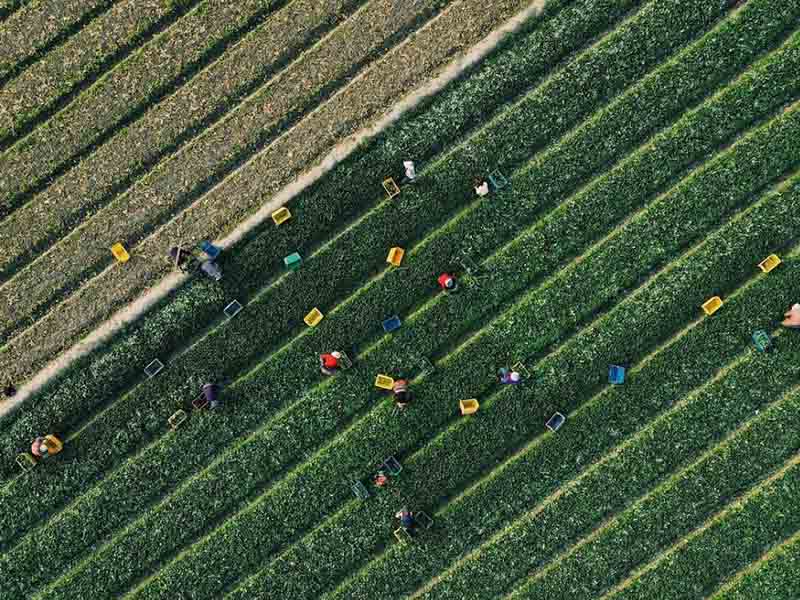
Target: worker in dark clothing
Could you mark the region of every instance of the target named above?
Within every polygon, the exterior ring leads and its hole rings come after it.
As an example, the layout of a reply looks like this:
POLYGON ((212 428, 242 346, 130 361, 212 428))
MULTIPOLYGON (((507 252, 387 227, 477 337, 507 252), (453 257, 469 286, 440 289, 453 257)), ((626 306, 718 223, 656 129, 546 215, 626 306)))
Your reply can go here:
POLYGON ((337 351, 320 355, 320 369, 323 374, 328 376, 332 376, 339 370, 340 366, 339 360, 341 359, 341 353, 337 351))
POLYGON ((173 262, 178 268, 184 272, 188 270, 188 264, 191 257, 191 253, 179 247, 172 247, 169 252, 170 257, 173 262))
POLYGON ((406 507, 404 507, 394 515, 400 522, 400 526, 405 530, 410 533, 414 525, 414 520, 413 513, 409 511, 406 507))
POLYGON ((3 392, 6 397, 11 397, 15 395, 16 395, 17 391, 16 387, 10 382, 8 382, 4 388, 3 392))
POLYGON ((404 379, 399 379, 394 382, 392 389, 395 402, 398 408, 402 409, 406 408, 412 399, 412 394, 409 389, 408 381, 404 379))
POLYGON ((442 273, 438 278, 438 282, 442 290, 446 292, 446 293, 451 292, 457 289, 457 284, 454 276, 447 273, 442 273))

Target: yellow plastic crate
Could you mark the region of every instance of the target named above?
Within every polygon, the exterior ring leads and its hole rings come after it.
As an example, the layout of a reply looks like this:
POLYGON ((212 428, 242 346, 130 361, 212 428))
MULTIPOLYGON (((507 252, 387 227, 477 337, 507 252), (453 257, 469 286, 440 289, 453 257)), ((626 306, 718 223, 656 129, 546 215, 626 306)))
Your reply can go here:
POLYGON ((272 218, 275 224, 279 225, 283 223, 288 220, 292 216, 288 208, 282 207, 271 214, 272 218))
POLYGON ((780 258, 775 254, 771 254, 757 265, 764 273, 768 273, 777 267, 782 262, 780 258))
POLYGON ((304 318, 304 322, 309 326, 313 327, 317 325, 321 321, 323 317, 323 313, 317 308, 313 308, 304 318))
POLYGON ((394 382, 393 378, 389 376, 381 374, 376 375, 375 386, 382 389, 391 390, 393 386, 394 382))
POLYGON ((722 299, 718 296, 714 296, 709 299, 703 303, 702 307, 706 315, 712 315, 721 307, 723 303, 722 299))
POLYGON ((399 247, 392 247, 389 252, 387 258, 387 262, 395 266, 400 266, 401 263, 404 256, 404 249, 399 247))
POLYGON ((127 262, 130 258, 129 254, 125 248, 121 243, 116 243, 111 247, 111 251, 113 255, 118 262, 123 263, 127 262))
POLYGON ((383 187, 388 195, 388 199, 391 199, 395 197, 400 194, 400 188, 392 177, 389 177, 382 182, 383 187))
POLYGON ((479 403, 477 399, 469 399, 465 400, 460 400, 459 404, 462 415, 468 415, 473 414, 478 411, 479 407, 479 403))

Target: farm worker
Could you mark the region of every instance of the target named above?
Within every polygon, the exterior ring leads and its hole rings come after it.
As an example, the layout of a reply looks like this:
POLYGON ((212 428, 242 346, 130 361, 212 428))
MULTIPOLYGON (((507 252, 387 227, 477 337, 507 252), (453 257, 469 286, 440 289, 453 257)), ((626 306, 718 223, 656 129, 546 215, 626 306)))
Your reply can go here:
POLYGON ((322 373, 329 376, 334 375, 339 368, 339 360, 341 357, 341 353, 337 351, 320 355, 320 368, 322 373))
POLYGON ((782 323, 783 327, 794 328, 800 328, 800 303, 795 303, 785 314, 785 318, 782 323))
POLYGON ((521 383, 521 376, 518 372, 505 368, 501 368, 498 372, 499 378, 501 384, 513 384, 515 385, 521 383))
POLYGON ((481 197, 488 195, 490 190, 488 181, 477 179, 475 183, 477 184, 474 189, 477 195, 481 197))
POLYGON ((201 387, 201 391, 208 403, 209 409, 213 410, 222 406, 222 402, 219 398, 219 386, 214 383, 206 383, 201 387))
POLYGON ((438 282, 443 291, 448 292, 454 291, 457 287, 456 281, 453 275, 446 273, 442 273, 438 278, 438 282))
POLYGON ((416 177, 415 170, 415 166, 413 161, 403 161, 403 165, 405 169, 405 176, 402 183, 408 182, 409 183, 413 183, 416 177))
POLYGON ((220 281, 222 277, 222 273, 219 267, 213 260, 207 260, 202 263, 200 268, 207 276, 215 281, 220 281))
POLYGON ((7 397, 11 397, 15 395, 17 391, 16 387, 10 382, 8 382, 5 387, 4 390, 4 395, 7 397))
POLYGON ((407 531, 413 527, 414 523, 413 513, 409 511, 406 507, 404 507, 394 515, 400 522, 401 527, 407 531))
POLYGON ((398 408, 404 409, 412 399, 412 394, 409 390, 408 380, 403 379, 397 379, 394 383, 392 388, 395 402, 398 408))
POLYGON ((169 252, 170 257, 177 266, 183 270, 186 263, 189 260, 190 254, 186 251, 177 247, 172 247, 169 252))
POLYGON ((383 470, 379 470, 375 475, 373 479, 373 482, 376 487, 384 487, 388 485, 389 481, 388 477, 383 470))
POLYGON ((35 457, 40 458, 45 458, 49 453, 49 449, 46 441, 44 437, 39 436, 34 439, 31 446, 31 452, 35 457))

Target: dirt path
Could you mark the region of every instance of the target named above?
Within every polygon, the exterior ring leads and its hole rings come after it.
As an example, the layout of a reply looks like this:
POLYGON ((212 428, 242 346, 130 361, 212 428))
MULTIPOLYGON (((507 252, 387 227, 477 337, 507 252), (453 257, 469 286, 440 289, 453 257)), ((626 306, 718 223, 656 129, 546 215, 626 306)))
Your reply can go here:
MULTIPOLYGON (((333 148, 318 165, 307 171, 294 181, 284 187, 254 214, 242 222, 228 235, 214 243, 224 248, 228 248, 245 237, 248 233, 269 218, 274 210, 283 205, 330 170, 349 155, 362 143, 380 133, 429 96, 436 94, 468 68, 481 60, 493 50, 505 36, 521 27, 526 20, 541 12, 546 0, 534 0, 530 5, 500 26, 465 53, 450 62, 440 74, 404 97, 386 114, 373 124, 363 128, 333 148)), ((17 395, 0 404, 0 417, 14 410, 49 381, 71 365, 76 360, 89 353, 108 340, 125 325, 139 318, 187 279, 186 275, 174 273, 167 276, 136 300, 121 309, 95 329, 86 337, 63 353, 41 370, 27 383, 19 389, 17 395)))

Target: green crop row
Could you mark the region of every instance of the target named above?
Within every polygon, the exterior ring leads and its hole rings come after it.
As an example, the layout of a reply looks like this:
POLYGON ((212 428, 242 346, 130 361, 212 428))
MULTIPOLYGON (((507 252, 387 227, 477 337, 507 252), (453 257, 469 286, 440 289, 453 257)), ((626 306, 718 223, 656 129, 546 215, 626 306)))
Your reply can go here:
MULTIPOLYGON (((35 157, 37 152, 48 151, 46 146, 39 143, 39 131, 20 142, 22 137, 63 107, 107 70, 141 45, 145 44, 184 15, 189 6, 199 0, 185 0, 171 4, 158 0, 123 0, 93 21, 77 34, 50 52, 16 78, 0 89, 0 106, 8 107, 9 117, 0 124, 0 149, 5 150, 10 146, 17 145, 17 150, 28 149, 35 157)), ((0 183, 0 205, 6 205, 9 200, 8 192, 28 182, 29 176, 4 166, 4 177, 0 183)), ((66 146, 66 137, 51 141, 50 146, 66 146)))
MULTIPOLYGON (((341 248, 350 248, 354 246, 355 237, 359 237, 359 244, 363 244, 366 236, 376 237, 384 229, 388 235, 397 228, 396 219, 396 205, 383 205, 380 214, 384 216, 381 222, 361 222, 361 229, 350 230, 343 241, 326 249, 327 254, 330 258, 328 262, 317 260, 308 262, 304 268, 302 278, 283 280, 283 284, 290 285, 296 290, 293 294, 297 298, 313 298, 314 295, 310 289, 312 284, 316 287, 318 281, 331 281, 330 273, 345 267, 355 270, 353 281, 361 281, 374 269, 382 263, 386 247, 391 245, 391 238, 380 240, 369 253, 365 253, 365 264, 355 262, 344 266, 338 258, 341 248), (307 275, 315 264, 319 269, 319 279, 307 275)), ((260 344, 253 344, 245 356, 241 351, 243 340, 249 336, 255 340, 260 340, 261 345, 268 336, 277 337, 275 331, 271 330, 273 320, 280 323, 278 331, 285 330, 287 317, 276 318, 270 313, 257 311, 258 305, 269 306, 271 310, 281 305, 266 301, 278 295, 277 293, 262 299, 252 307, 260 319, 267 318, 269 326, 265 325, 257 333, 252 330, 252 325, 244 315, 228 326, 216 336, 223 338, 230 347, 223 351, 219 345, 205 349, 205 361, 203 355, 191 357, 191 365, 185 368, 196 372, 198 363, 212 365, 217 362, 214 356, 238 356, 240 368, 244 368, 261 354, 260 344), (239 329, 231 333, 230 330, 237 327, 239 329)), ((181 372, 173 373, 171 369, 154 382, 150 382, 144 387, 151 387, 143 393, 141 397, 180 397, 181 391, 191 389, 184 380, 186 373, 181 372), (152 386, 160 382, 160 389, 153 390, 152 386)), ((296 323, 308 308, 296 308, 296 300, 291 298, 292 294, 283 292, 284 303, 290 305, 289 315, 296 314, 296 323)), ((128 403, 128 409, 117 422, 130 424, 138 420, 132 413, 136 406, 128 403)), ((216 372, 209 374, 215 377, 223 376, 222 368, 226 366, 229 375, 233 367, 229 365, 216 365, 216 372)), ((442 203, 435 193, 429 193, 431 211, 437 204, 442 207, 442 203)), ((103 428, 105 435, 113 436, 117 428, 113 421, 103 428)), ((463 202, 463 196, 452 194, 450 200, 455 203, 463 202)), ((409 218, 421 219, 416 210, 409 218)), ((366 324, 368 330, 374 330, 374 325, 366 324)), ((503 134, 496 134, 497 139, 502 139, 503 134)), ((547 128, 541 128, 545 133, 552 130, 547 128)), ((20 523, 25 520, 20 517, 16 522, 20 523)), ((169 410, 169 407, 163 407, 162 412, 169 410)), ((161 422, 166 415, 156 419, 161 422)), ((546 141, 536 138, 539 143, 546 141)), ((88 438, 85 433, 82 438, 88 438)))
POLYGON ((50 3, 36 3, 18 12, 0 27, 0 48, 3 48, 3 55, 0 59, 0 82, 4 83, 69 37, 81 30, 86 24, 104 12, 113 4, 115 0, 66 0, 62 2, 50 3))
MULTIPOLYGON (((625 253, 629 235, 621 234, 598 259, 588 258, 559 274, 558 282, 552 282, 528 299, 500 324, 496 323, 475 338, 447 362, 456 364, 457 372, 448 372, 448 386, 440 385, 438 373, 419 393, 428 410, 411 413, 399 421, 385 403, 313 456, 314 460, 296 470, 269 491, 267 495, 184 554, 156 577, 142 592, 145 596, 172 587, 194 586, 211 589, 225 582, 210 582, 198 566, 209 554, 218 553, 225 544, 244 535, 251 520, 264 520, 272 538, 262 535, 258 550, 234 567, 237 573, 252 569, 283 543, 340 503, 349 491, 341 485, 340 477, 393 451, 401 453, 411 445, 428 438, 452 418, 456 410, 454 398, 480 396, 482 387, 494 379, 494 366, 486 363, 485 356, 510 356, 512 349, 507 345, 523 336, 530 352, 533 345, 541 351, 568 335, 572 327, 623 290, 625 285, 635 285, 640 275, 635 270, 644 267, 644 273, 667 257, 669 249, 659 248, 660 259, 653 254, 641 256, 645 263, 627 264, 625 269, 611 267, 619 284, 613 287, 598 284, 610 275, 597 265, 619 265, 627 262, 613 259, 615 253, 625 253), (536 337, 530 336, 530 318, 547 323, 561 323, 563 328, 537 329, 536 337), (565 306, 565 290, 584 301, 586 306, 565 306)), ((253 443, 262 445, 267 461, 310 446, 302 438, 313 438, 340 415, 330 411, 331 398, 343 397, 350 405, 358 384, 353 382, 353 392, 331 390, 321 398, 306 396, 302 413, 294 416, 294 423, 272 421, 269 436, 262 434, 253 443), (328 411, 309 414, 312 399, 315 404, 327 400, 328 411), (286 430, 294 432, 290 440, 280 439, 286 430)), ((714 226, 722 214, 712 210, 694 223, 691 231, 681 231, 682 215, 687 203, 695 202, 694 193, 708 193, 705 184, 724 189, 729 202, 743 201, 748 193, 743 189, 730 193, 730 182, 721 185, 722 173, 717 172, 715 177, 709 177, 689 193, 662 203, 675 211, 667 221, 670 235, 657 236, 677 244, 687 243, 687 237, 702 235, 704 226, 714 226)), ((634 239, 651 239, 666 227, 655 208, 626 228, 634 239), (636 230, 651 224, 646 234, 636 230)), ((423 328, 414 323, 415 329, 425 329, 433 340, 437 339, 437 327, 423 328)), ((252 446, 247 456, 250 468, 254 467, 256 451, 252 446)), ((752 169, 752 158, 745 150, 739 157, 752 169)), ((724 165, 735 172, 744 166, 724 165)), ((563 389, 576 385, 571 379, 563 389)), ((517 413, 515 423, 526 417, 517 413)), ((775 138, 776 131, 762 133, 775 138)), ((736 177, 739 188, 745 183, 736 177)), ((414 344, 422 344, 417 334, 414 344)), ((446 321, 438 329, 449 326, 446 321)), ((757 178, 747 182, 755 185, 757 178)))
MULTIPOLYGON (((60 255, 64 263, 71 265, 69 269, 53 269, 48 256, 34 263, 14 288, 15 293, 25 294, 26 304, 18 309, 16 315, 9 315, 9 327, 41 311, 54 297, 53 289, 58 289, 60 294, 70 291, 86 274, 86 268, 92 271, 104 267, 109 259, 108 253, 98 248, 89 248, 71 237, 69 244, 61 246, 60 255), (43 268, 50 274, 50 285, 46 287, 37 284, 38 274, 43 268)), ((161 189, 147 197, 157 197, 163 204, 157 208, 165 215, 174 209, 173 200, 181 205, 194 198, 206 188, 205 184, 186 194, 180 182, 198 177, 194 164, 214 162, 207 154, 225 154, 224 163, 235 162, 242 153, 252 154, 253 139, 247 136, 247 142, 238 139, 247 132, 247 127, 233 127, 233 120, 224 127, 218 127, 198 146, 192 146, 194 154, 185 156, 186 162, 182 162, 180 168, 188 170, 185 178, 178 175, 178 165, 164 166, 152 183, 160 188, 165 184, 170 189, 161 189), (231 145, 238 148, 234 153, 231 149, 231 145)), ((557 108, 545 105, 543 117, 552 114, 553 126, 559 127, 558 119, 566 111, 577 109, 579 104, 591 105, 592 100, 599 100, 603 94, 616 89, 616 81, 604 81, 595 84, 589 97, 577 99, 573 96, 558 98, 565 95, 563 87, 551 92, 562 105, 557 108)), ((123 239, 131 235, 139 228, 156 224, 152 211, 143 210, 138 212, 136 220, 128 219, 123 226, 120 220, 112 215, 115 211, 110 208, 105 219, 95 220, 88 226, 106 230, 107 234, 123 239)), ((662 48, 650 47, 648 59, 654 61, 663 54, 677 47, 697 28, 720 16, 714 9, 706 9, 685 19, 694 24, 682 29, 683 35, 670 39, 664 38, 662 48)), ((240 197, 243 188, 251 193, 255 190, 252 181, 244 174, 255 166, 249 163, 244 171, 237 171, 237 177, 229 178, 224 185, 216 187, 211 194, 216 198, 240 197)), ((465 190, 471 190, 472 177, 494 161, 496 157, 490 157, 489 162, 477 165, 460 180, 464 182, 463 187, 457 185, 455 190, 450 182, 447 193, 463 194, 465 190)), ((249 126, 265 127, 261 137, 271 135, 269 125, 272 114, 259 109, 258 118, 254 117, 247 121, 249 126)), ((323 200, 324 207, 330 203, 329 197, 344 197, 343 191, 338 190, 323 200)), ((636 64, 636 72, 647 68, 650 63, 646 61, 641 65, 636 64)), ((520 148, 521 161, 529 154, 527 148, 520 148)), ((113 206, 127 204, 130 200, 119 198, 113 206)), ((565 83, 572 84, 576 76, 567 74, 565 83)), ((509 140, 504 140, 507 148, 515 147, 509 140)), ((610 60, 608 56, 596 56, 597 60, 610 60)), ((362 188, 367 180, 365 173, 360 182, 362 188)), ((221 165, 220 169, 231 171, 228 167, 221 165)), ((510 156, 505 162, 513 164, 510 156)), ((273 102, 278 102, 278 97, 272 97, 273 102)), ((582 69, 581 74, 585 76, 586 70, 582 69)), ((270 90, 264 90, 268 97, 270 90)), ((579 114, 569 118, 579 118, 579 114)), ((665 6, 663 14, 668 13, 665 6)), ((580 83, 588 85, 588 81, 580 83)))
MULTIPOLYGON (((701 531, 694 534, 673 553, 669 555, 617 593, 608 598, 654 598, 658 596, 704 598, 715 591, 723 581, 762 556, 765 549, 797 533, 800 528, 800 511, 795 510, 797 498, 800 498, 800 469, 797 462, 780 478, 761 487, 756 494, 739 505, 727 509, 726 514, 718 516, 701 531), (689 591, 685 583, 692 582, 689 591)), ((797 360, 799 352, 792 357, 797 360)))
MULTIPOLYGON (((785 339, 781 338, 779 354, 740 357, 747 338, 741 331, 773 326, 773 314, 781 314, 783 295, 792 284, 789 276, 762 278, 750 290, 727 301, 724 319, 706 319, 676 337, 634 369, 624 387, 610 387, 568 417, 567 430, 535 441, 435 515, 437 530, 448 536, 448 544, 425 544, 419 548, 395 546, 343 584, 329 598, 377 598, 420 592, 421 585, 438 574, 435 592, 467 599, 487 590, 498 597, 531 568, 531 562, 546 559, 547 552, 530 553, 530 531, 547 532, 542 513, 536 507, 563 485, 569 485, 567 495, 574 498, 576 489, 588 490, 593 501, 584 503, 600 511, 600 520, 621 503, 634 486, 642 487, 661 478, 684 460, 685 452, 698 451, 770 401, 784 384, 782 379, 765 380, 760 376, 765 362, 772 368, 787 357, 785 339), (619 463, 632 472, 622 481, 600 486, 589 470, 576 483, 565 484, 633 433, 637 436, 613 457, 612 470, 619 463), (661 437, 648 432, 657 428, 677 429, 680 441, 664 455, 658 455, 661 437), (692 399, 642 433, 642 427, 690 393, 692 399), (698 411, 714 412, 716 419, 681 429, 682 423, 696 419, 698 411), (737 364, 726 367, 724 382, 707 384, 726 365, 735 359, 737 364), (482 580, 480 590, 465 584, 468 577, 482 580), (412 564, 414 568, 398 574, 396 564, 412 564), (744 386, 754 391, 743 400, 738 392, 744 386), (647 457, 639 462, 625 458, 629 455, 647 457), (474 550, 488 540, 491 545, 474 550), (611 425, 597 428, 597 422, 611 425)), ((472 462, 468 455, 459 462, 458 439, 482 439, 486 430, 494 440, 508 431, 510 424, 494 413, 482 416, 478 428, 467 422, 456 440, 448 440, 448 465, 472 462)), ((582 512, 571 513, 554 498, 550 515, 570 513, 570 522, 579 533, 586 526, 580 519, 582 512)), ((427 483, 419 482, 405 493, 429 509, 427 483)), ((412 459, 424 479, 437 457, 434 451, 412 459)), ((524 400, 533 401, 555 387, 537 385, 524 400)), ((771 206, 788 198, 780 196, 757 207, 765 215, 771 206)), ((491 405, 499 410, 507 400, 501 397, 491 405)), ((758 246, 748 249, 750 256, 760 256, 758 246)), ((777 232, 770 231, 769 240, 777 240, 777 232)), ((704 252, 713 252, 714 238, 704 252)))
MULTIPOLYGON (((149 349, 151 357, 169 355, 188 336, 185 328, 187 323, 207 325, 218 316, 221 297, 206 298, 207 286, 201 281, 192 281, 177 293, 181 301, 173 302, 143 318, 143 327, 133 326, 137 332, 146 328, 150 337, 145 340, 130 339, 134 332, 127 331, 119 343, 120 348, 104 354, 101 363, 88 368, 91 356, 70 370, 69 378, 62 378, 57 388, 38 394, 40 402, 27 404, 12 416, 3 420, 3 455, 22 448, 17 440, 49 426, 67 430, 91 405, 89 400, 117 395, 120 384, 137 377, 145 360, 129 360, 130 348, 149 349), (94 385, 87 385, 87 370, 92 374, 94 385), (192 305, 183 313, 184 303, 192 305), (12 427, 11 421, 21 423, 12 427)), ((544 57, 546 48, 553 48, 561 38, 543 38, 539 30, 523 38, 515 39, 510 52, 492 56, 474 77, 484 82, 480 89, 470 79, 440 97, 433 110, 444 104, 450 114, 463 114, 466 118, 448 121, 449 127, 432 128, 422 119, 414 115, 399 124, 405 136, 416 129, 428 143, 444 147, 458 138, 476 118, 465 107, 488 111, 508 99, 488 84, 492 73, 501 69, 508 73, 515 66, 531 64, 531 70, 517 69, 514 80, 519 87, 521 78, 535 77, 537 72, 558 59, 558 52, 544 57), (467 84, 476 95, 461 93, 467 84), (522 58, 530 55, 540 59, 532 62, 522 58)), ((335 224, 326 218, 332 212, 317 204, 316 210, 304 200, 300 199, 304 219, 288 227, 263 229, 223 258, 226 276, 222 284, 229 294, 238 293, 250 296, 272 278, 277 270, 278 258, 291 251, 292 243, 310 244, 315 226, 328 233, 335 224), (270 261, 266 270, 264 256, 270 256, 270 261)), ((352 197, 360 200, 347 207, 351 212, 364 202, 363 185, 360 197, 355 186, 353 168, 344 178, 337 169, 321 181, 333 180, 329 186, 322 186, 312 199, 317 201, 333 188, 343 188, 346 193, 333 210, 352 197)), ((392 137, 384 138, 377 144, 371 144, 352 158, 372 162, 374 167, 386 170, 399 159, 399 154, 384 151, 392 144, 392 137)), ((515 88, 506 86, 505 93, 511 93, 515 88)), ((396 127, 388 135, 400 134, 396 127)), ((594 15, 591 10, 579 14, 594 15)), ((567 36, 573 41, 581 36, 567 36)), ((345 212, 345 218, 354 216, 345 212)))
POLYGON ((652 493, 629 508, 587 541, 581 544, 548 568, 540 572, 514 593, 510 598, 574 598, 577 591, 583 597, 596 597, 622 579, 628 572, 689 532, 697 524, 725 506, 736 495, 744 493, 800 450, 800 439, 796 434, 800 421, 800 398, 795 395, 758 416, 753 423, 729 442, 675 476, 652 493))
POLYGON ((800 597, 800 540, 797 536, 785 546, 778 549, 762 563, 757 565, 753 570, 741 576, 712 597, 712 600, 762 600, 766 598, 795 598, 800 597))
MULTIPOLYGON (((84 508, 80 510, 80 514, 83 515, 91 514, 92 511, 88 511, 84 508)), ((707 151, 707 147, 702 150, 699 148, 695 149, 700 156, 703 152, 707 151)), ((62 536, 65 528, 62 522, 59 527, 62 536)), ((481 220, 486 220, 487 214, 477 220, 476 224, 481 222, 481 220)), ((87 528, 87 525, 84 523, 77 529, 84 530, 87 528)), ((764 106, 769 106, 770 102, 766 102, 761 105, 764 106)), ((691 156, 685 159, 689 162, 691 162, 692 158, 691 156)), ((436 255, 435 251, 437 248, 428 249, 434 251, 434 255, 436 255)), ((138 495, 142 494, 140 490, 137 494, 138 495)), ((415 258, 415 265, 418 261, 415 258)), ((71 529, 71 527, 66 527, 66 529, 71 529)), ((598 157, 598 159, 602 159, 602 157, 598 157)), ((591 168, 590 164, 587 168, 591 168)), ((612 202, 611 206, 615 206, 612 202)), ((598 232, 598 236, 602 234, 598 232)), ((48 562, 52 562, 52 558, 51 560, 48 562)), ((522 193, 524 196, 524 191, 522 193)), ((491 235, 491 232, 488 233, 491 235)), ((515 186, 517 185, 515 182, 515 186)), ((612 196, 615 194, 611 194, 612 196)))
MULTIPOLYGON (((7 225, 15 234, 12 238, 14 248, 0 264, 6 270, 14 272, 58 240, 61 269, 51 270, 49 252, 30 264, 9 285, 14 294, 24 294, 26 301, 9 326, 22 324, 26 318, 42 316, 52 300, 60 300, 85 282, 86 278, 103 270, 114 259, 106 248, 116 239, 134 247, 237 168, 258 150, 269 144, 347 84, 354 75, 382 56, 432 19, 453 0, 417 5, 413 11, 395 4, 395 0, 372 0, 319 43, 301 54, 297 61, 248 99, 232 114, 201 134, 173 156, 163 161, 121 194, 114 193, 99 206, 87 205, 89 194, 83 193, 62 197, 45 218, 35 205, 11 216, 7 225), (43 287, 37 279, 43 269, 50 273, 50 283, 43 287), (86 239, 102 240, 107 243, 87 244, 86 239), (95 211, 91 219, 85 220, 88 211, 95 211), (207 169, 198 169, 197 164, 208 165, 207 169), (79 231, 72 229, 85 221, 79 231)), ((261 196, 261 188, 248 179, 246 187, 261 196)), ((240 207, 240 202, 226 204, 232 208, 240 207)), ((99 190, 101 198, 108 195, 99 190)))
MULTIPOLYGON (((435 260, 433 260, 433 262, 431 264, 431 268, 434 269, 435 269, 435 260)), ((487 240, 494 240, 494 236, 487 236, 487 240)), ((475 222, 477 223, 476 224, 480 223, 480 220, 479 220, 475 222)), ((456 239, 456 236, 453 236, 454 239, 456 239)), ((138 494, 137 497, 139 497, 138 494)))
MULTIPOLYGON (((507 392, 489 405, 480 425, 461 424, 434 440, 423 459, 412 458, 412 465, 424 463, 424 497, 447 498, 460 491, 452 473, 467 479, 479 476, 503 455, 502 448, 510 450, 527 440, 555 410, 567 413, 581 396, 593 394, 607 377, 607 365, 620 357, 625 365, 648 353, 650 347, 669 335, 697 310, 702 292, 696 284, 716 272, 718 285, 732 284, 753 269, 753 264, 731 264, 732 255, 726 255, 717 261, 697 262, 690 256, 681 261, 687 265, 674 268, 604 318, 602 323, 568 342, 565 348, 535 367, 534 402, 530 397, 516 398, 507 392), (652 302, 654 298, 665 298, 667 293, 674 299, 668 306, 652 302), (647 332, 631 341, 629 331, 642 331, 647 322, 647 332), (659 323, 650 323, 656 310, 659 315, 659 323)), ((243 597, 257 589, 272 589, 279 597, 303 597, 321 592, 331 581, 343 576, 381 546, 391 533, 377 524, 374 517, 346 510, 280 558, 278 562, 239 590, 243 597), (331 562, 328 558, 341 552, 343 539, 359 540, 346 556, 331 562), (312 565, 298 558, 307 554, 319 558, 312 565)), ((531 336, 531 321, 536 321, 535 334, 540 337, 540 319, 546 319, 550 304, 532 297, 505 319, 471 341, 463 352, 479 356, 475 361, 453 359, 455 373, 449 372, 449 383, 464 370, 482 370, 486 381, 491 381, 492 359, 515 360, 505 346, 516 340, 518 347, 527 343, 524 356, 529 356, 533 346, 545 347, 554 340, 520 341, 531 336)), ((204 551, 190 550, 183 556, 206 557, 208 552, 219 551, 217 544, 222 539, 240 538, 243 534, 238 525, 253 518, 272 519, 262 501, 204 541, 204 551)), ((326 496, 335 493, 313 465, 296 474, 300 485, 311 485, 326 496)), ((574 271, 595 268, 595 286, 620 262, 595 260, 589 256, 574 271)), ((283 497, 271 511, 292 513, 292 527, 296 527, 301 509, 293 507, 291 499, 283 497)), ((337 457, 318 457, 330 469, 339 471, 353 462, 354 456, 337 457)), ((763 238, 745 235, 744 255, 760 255, 763 238)), ((482 398, 481 389, 445 389, 443 396, 464 397, 459 391, 482 398)), ((790 237, 792 228, 776 218, 772 226, 790 237)), ((572 302, 571 308, 578 314, 562 320, 568 327, 584 311, 572 302)), ((174 575, 180 562, 165 569, 173 571, 170 583, 186 583, 174 575)), ((390 417, 375 417, 385 429, 391 429, 390 417)), ((410 491, 408 501, 419 502, 421 490, 410 491)), ((363 445, 355 432, 348 441, 356 448, 363 445)), ((183 577, 195 570, 194 562, 183 565, 183 577)), ((746 222, 724 230, 729 235, 738 229, 747 229, 746 222)), ((414 435, 425 426, 410 422, 414 435)), ((577 298, 584 298, 583 290, 572 286, 577 298)), ((369 437, 390 437, 385 430, 369 437)), ((426 422, 437 419, 425 410, 426 422)), ((423 430, 420 434, 429 440, 432 432, 423 430)), ((446 403, 443 398, 434 397, 431 402, 446 403)), ((365 437, 377 427, 371 422, 365 437)), ((347 489, 338 490, 339 502, 347 489)), ((400 453, 407 444, 399 442, 400 453)), ((776 197, 773 205, 786 198, 776 197)), ((608 295, 609 289, 598 293, 608 295)))
MULTIPOLYGON (((340 5, 298 0, 277 11, 282 2, 273 5, 274 14, 264 21, 263 2, 253 3, 262 8, 253 15, 248 10, 237 19, 229 19, 237 28, 221 30, 206 40, 205 46, 191 43, 193 59, 179 73, 174 65, 146 87, 137 88, 138 94, 134 100, 110 102, 105 98, 106 109, 89 129, 82 126, 73 111, 67 111, 56 117, 40 138, 35 161, 30 155, 31 149, 9 157, 9 168, 17 172, 27 169, 27 187, 14 193, 8 205, 15 207, 40 190, 34 201, 19 210, 9 223, 38 224, 40 205, 54 199, 76 198, 65 204, 80 211, 93 210, 124 190, 166 156, 171 154, 235 109, 242 99, 289 64, 352 13, 366 0, 348 0, 340 5), (46 143, 45 139, 62 137, 69 129, 81 131, 81 136, 72 136, 69 147, 46 143), (54 172, 59 174, 58 180, 44 189, 40 182, 54 179, 54 172), (242 39, 222 55, 237 38, 242 39), (260 23, 253 31, 245 35, 255 23, 260 23), (85 156, 76 165, 75 156, 85 156), (223 87, 219 81, 231 82, 223 87)), ((5 259, 7 275, 33 259, 37 245, 29 241, 5 259)), ((130 83, 141 83, 132 73, 136 71, 147 72, 149 64, 145 53, 140 64, 127 65, 130 83)), ((224 23, 226 18, 213 12, 203 18, 215 23, 224 23)), ((94 98, 76 110, 85 115, 92 108, 94 98)), ((111 81, 103 92, 108 96, 120 83, 111 81)), ((175 55, 161 52, 162 61, 175 55)), ((48 229, 41 229, 37 235, 42 236, 48 229)))

